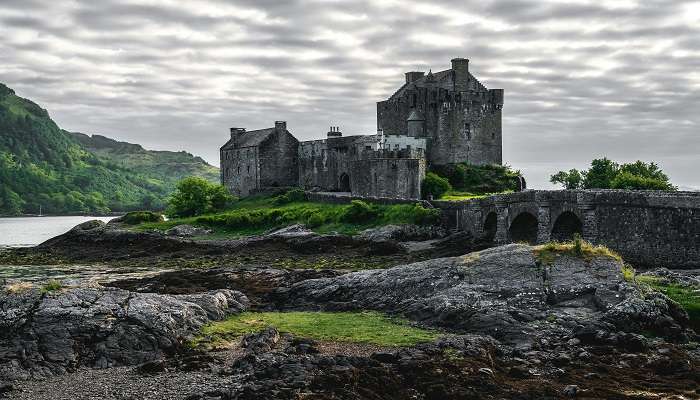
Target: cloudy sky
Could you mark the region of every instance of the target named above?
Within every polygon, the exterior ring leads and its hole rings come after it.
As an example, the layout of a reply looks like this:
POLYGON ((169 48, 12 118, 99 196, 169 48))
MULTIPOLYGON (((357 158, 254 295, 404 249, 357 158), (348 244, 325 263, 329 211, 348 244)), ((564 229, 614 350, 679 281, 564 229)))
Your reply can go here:
POLYGON ((471 72, 489 88, 505 88, 504 121, 504 161, 525 172, 531 187, 548 187, 548 175, 560 169, 583 168, 592 158, 606 156, 621 161, 656 160, 680 187, 700 189, 700 1, 654 0, 591 1, 583 0, 542 2, 525 0, 429 1, 389 0, 365 1, 189 0, 1 0, 0 9, 0 81, 46 108, 64 129, 99 134, 141 144, 150 149, 186 150, 218 165, 218 148, 227 138, 231 125, 251 129, 271 126, 275 119, 287 120, 289 129, 300 139, 321 138, 332 124, 349 133, 373 133, 376 129, 375 102, 384 99, 403 83, 405 70, 448 69, 450 58, 469 57, 471 72))

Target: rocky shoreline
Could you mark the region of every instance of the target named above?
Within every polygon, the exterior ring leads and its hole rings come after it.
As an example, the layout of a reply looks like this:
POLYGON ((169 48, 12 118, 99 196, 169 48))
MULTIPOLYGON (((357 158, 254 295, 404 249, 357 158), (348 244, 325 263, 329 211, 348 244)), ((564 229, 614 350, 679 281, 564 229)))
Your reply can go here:
MULTIPOLYGON (((174 268, 141 276, 67 280, 54 288, 38 282, 23 286, 14 280, 0 292, 0 397, 15 399, 303 399, 486 399, 599 398, 618 399, 700 398, 700 337, 691 327, 688 315, 677 303, 625 276, 620 260, 602 255, 541 257, 535 247, 517 244, 490 248, 467 237, 403 228, 383 228, 355 237, 313 234, 298 226, 256 237, 228 241, 188 239, 147 232, 133 232, 93 221, 32 249, 13 250, 0 256, 4 261, 54 258, 66 262, 99 262, 125 269, 129 266, 163 262, 174 268), (405 317, 414 325, 439 330, 439 339, 406 347, 384 347, 369 344, 312 340, 271 329, 251 334, 222 347, 194 348, 189 343, 205 324, 245 311, 374 311, 405 317), (350 268, 304 268, 304 261, 290 268, 275 263, 275 257, 302 260, 334 257, 360 259, 384 268, 354 271, 350 268)), ((649 274, 689 285, 697 284, 697 277, 663 269, 649 274)))

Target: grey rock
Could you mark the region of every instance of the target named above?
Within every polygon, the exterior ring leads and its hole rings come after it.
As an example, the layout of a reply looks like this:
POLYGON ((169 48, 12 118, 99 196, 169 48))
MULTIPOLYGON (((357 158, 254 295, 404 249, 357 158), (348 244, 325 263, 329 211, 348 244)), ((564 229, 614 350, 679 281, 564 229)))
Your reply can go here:
POLYGON ((408 224, 400 225, 388 225, 376 228, 373 228, 362 231, 358 236, 359 238, 371 241, 383 240, 410 241, 422 241, 442 238, 447 236, 448 232, 444 227, 436 226, 424 226, 408 224))
POLYGON ((578 393, 579 389, 577 385, 568 385, 563 389, 562 393, 566 396, 570 398, 572 398, 576 397, 577 393, 578 393))
POLYGON ((268 232, 265 236, 273 238, 291 238, 308 237, 316 234, 301 224, 295 224, 286 227, 268 232))
MULTIPOLYGON (((578 258, 563 255, 555 259, 551 265, 539 265, 530 245, 512 244, 462 256, 430 260, 384 270, 361 271, 330 278, 306 280, 277 291, 273 297, 280 308, 310 308, 332 310, 349 310, 370 309, 402 314, 414 320, 467 332, 486 334, 510 342, 530 342, 547 326, 550 333, 556 331, 566 336, 591 339, 616 343, 617 338, 608 337, 618 331, 638 333, 649 329, 669 338, 682 340, 688 326, 681 311, 672 309, 672 302, 662 295, 648 295, 623 279, 620 262, 608 257, 578 258), (596 339, 598 330, 603 335, 596 339)), ((550 339, 542 335, 538 341, 550 339)))
POLYGON ((80 367, 103 368, 124 365, 134 365, 157 359, 176 350, 205 323, 247 309, 248 300, 242 293, 230 290, 220 290, 191 295, 163 295, 148 293, 134 293, 115 288, 90 287, 86 288, 71 288, 43 294, 37 289, 20 293, 0 293, 0 381, 49 376, 75 370, 80 367))
POLYGON ((207 235, 212 233, 212 231, 204 228, 196 227, 190 225, 184 224, 182 225, 178 225, 165 231, 165 234, 169 236, 185 237, 200 236, 207 235))

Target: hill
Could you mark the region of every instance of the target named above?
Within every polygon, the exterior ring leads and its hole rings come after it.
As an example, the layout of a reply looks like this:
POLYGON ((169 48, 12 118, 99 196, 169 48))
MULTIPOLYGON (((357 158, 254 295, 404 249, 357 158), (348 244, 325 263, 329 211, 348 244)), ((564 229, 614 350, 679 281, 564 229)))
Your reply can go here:
POLYGON ((214 181, 218 180, 218 169, 209 165, 200 158, 184 152, 150 151, 144 149, 139 145, 116 141, 99 135, 91 136, 64 131, 57 126, 46 111, 32 101, 17 96, 13 90, 0 83, 0 215, 15 215, 25 213, 38 213, 40 209, 46 214, 87 213, 103 213, 113 211, 125 211, 144 208, 160 208, 178 180, 184 176, 195 175, 214 181))
POLYGON ((154 178, 162 178, 167 181, 163 182, 172 190, 174 183, 187 176, 200 176, 214 183, 219 183, 219 168, 210 165, 202 158, 183 151, 178 152, 146 150, 141 145, 118 141, 99 135, 90 136, 81 133, 71 132, 69 134, 80 143, 83 147, 103 160, 154 178))

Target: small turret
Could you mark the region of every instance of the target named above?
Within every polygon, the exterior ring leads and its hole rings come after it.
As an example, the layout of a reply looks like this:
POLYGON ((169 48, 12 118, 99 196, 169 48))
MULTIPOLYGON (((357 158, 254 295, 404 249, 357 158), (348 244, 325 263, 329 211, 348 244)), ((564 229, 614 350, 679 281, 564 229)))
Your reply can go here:
POLYGON ((275 129, 278 133, 282 133, 286 131, 287 127, 286 125, 286 121, 275 121, 275 129))

